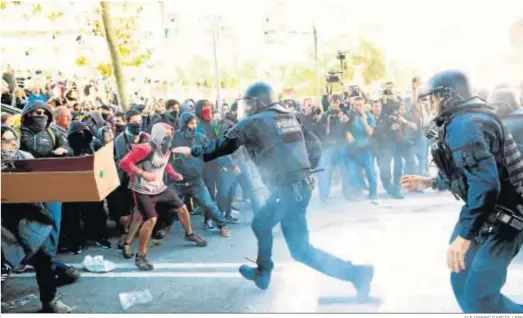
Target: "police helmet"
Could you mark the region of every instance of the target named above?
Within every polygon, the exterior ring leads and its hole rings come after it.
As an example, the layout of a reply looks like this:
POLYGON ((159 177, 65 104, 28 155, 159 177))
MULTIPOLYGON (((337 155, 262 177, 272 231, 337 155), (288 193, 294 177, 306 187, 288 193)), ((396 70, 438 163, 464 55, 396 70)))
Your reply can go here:
POLYGON ((472 98, 471 90, 468 77, 464 72, 456 70, 448 70, 436 74, 429 79, 424 88, 420 93, 418 98, 424 125, 428 124, 439 115, 443 111, 455 107, 472 98))
POLYGON ((242 99, 243 100, 239 100, 238 107, 238 113, 244 112, 247 115, 253 114, 258 112, 275 104, 280 103, 274 91, 271 86, 266 83, 261 82, 257 82, 248 87, 242 99))
POLYGON ((506 88, 501 88, 496 90, 489 96, 488 100, 488 104, 496 107, 498 112, 502 117, 507 115, 515 111, 519 108, 517 101, 516 96, 510 89, 506 88))

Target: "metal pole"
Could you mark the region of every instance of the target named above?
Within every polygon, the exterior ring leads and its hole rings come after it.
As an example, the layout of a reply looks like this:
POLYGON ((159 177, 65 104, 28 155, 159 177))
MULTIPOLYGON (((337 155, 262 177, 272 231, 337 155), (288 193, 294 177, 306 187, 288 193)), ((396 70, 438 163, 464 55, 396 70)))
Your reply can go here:
POLYGON ((317 98, 316 102, 317 104, 321 102, 321 96, 320 79, 319 64, 318 43, 317 31, 314 22, 313 24, 313 29, 314 49, 315 68, 316 82, 316 98, 317 98))
POLYGON ((213 19, 213 51, 215 68, 215 72, 217 96, 217 102, 216 100, 217 105, 216 105, 221 115, 222 112, 222 106, 220 81, 220 77, 218 61, 217 51, 217 47, 218 25, 218 20, 217 16, 214 16, 213 19))

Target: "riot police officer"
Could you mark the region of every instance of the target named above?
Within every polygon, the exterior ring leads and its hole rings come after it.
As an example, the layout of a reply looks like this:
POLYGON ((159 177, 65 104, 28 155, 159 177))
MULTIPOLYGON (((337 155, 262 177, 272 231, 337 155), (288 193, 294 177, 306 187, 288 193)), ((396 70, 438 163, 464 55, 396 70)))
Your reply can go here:
POLYGON ((270 192, 269 199, 252 220, 252 227, 258 242, 257 269, 243 264, 239 269, 244 278, 253 281, 257 287, 264 290, 268 288, 273 268, 272 253, 273 238, 272 233, 274 226, 281 222, 282 231, 291 254, 293 258, 329 276, 353 283, 361 300, 365 299, 368 295, 373 274, 373 267, 368 265, 361 266, 342 260, 311 245, 306 220, 306 211, 313 189, 313 180, 310 176, 312 168, 316 167, 321 156, 321 145, 317 137, 301 125, 296 116, 280 105, 271 87, 264 83, 255 83, 248 88, 238 106, 238 116, 242 119, 242 113, 248 115, 228 131, 225 136, 204 146, 188 148, 180 146, 172 151, 176 153, 195 156, 207 161, 230 154, 243 145, 258 168, 263 181, 270 192))
POLYGON ((420 104, 426 127, 433 127, 428 135, 437 137, 432 149, 433 158, 439 170, 437 179, 433 179, 417 176, 406 176, 402 178, 402 185, 410 190, 430 188, 448 189, 457 197, 465 202, 450 240, 447 256, 448 266, 451 270, 451 283, 456 299, 464 312, 523 312, 523 307, 499 293, 507 278, 507 268, 521 247, 523 240, 522 230, 523 198, 523 158, 519 152, 511 134, 495 113, 495 109, 476 97, 472 96, 467 76, 459 71, 445 71, 435 75, 429 80, 425 91, 420 94, 420 98, 431 97, 431 103, 420 104))
POLYGON ((523 107, 518 104, 516 96, 510 89, 502 87, 496 90, 489 96, 488 103, 497 108, 497 112, 513 136, 518 146, 519 151, 523 154, 523 107))

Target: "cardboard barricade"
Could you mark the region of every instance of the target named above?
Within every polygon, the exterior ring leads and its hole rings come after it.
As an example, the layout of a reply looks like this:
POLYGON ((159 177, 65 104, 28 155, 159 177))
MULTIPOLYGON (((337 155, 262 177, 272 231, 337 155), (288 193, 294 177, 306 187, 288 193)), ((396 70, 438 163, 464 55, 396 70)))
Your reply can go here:
POLYGON ((120 185, 114 158, 114 143, 110 142, 93 155, 78 157, 52 158, 45 158, 14 161, 14 168, 1 173, 1 203, 59 202, 98 202, 104 199, 120 185))

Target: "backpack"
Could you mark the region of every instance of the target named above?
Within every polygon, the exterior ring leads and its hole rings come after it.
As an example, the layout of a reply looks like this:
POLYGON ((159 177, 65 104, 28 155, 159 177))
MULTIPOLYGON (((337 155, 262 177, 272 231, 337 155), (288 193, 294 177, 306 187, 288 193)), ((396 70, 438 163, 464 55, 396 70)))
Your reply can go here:
MULTIPOLYGON (((53 144, 53 148, 54 150, 57 144, 57 139, 55 131, 54 131, 50 126, 46 128, 46 130, 50 136, 53 144)), ((18 136, 17 136, 19 140, 19 143, 21 143, 22 137, 21 124, 17 125, 16 125, 12 128, 14 128, 18 136)))

